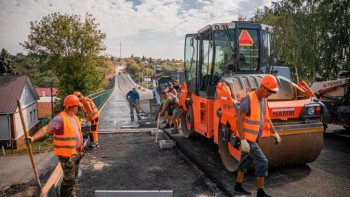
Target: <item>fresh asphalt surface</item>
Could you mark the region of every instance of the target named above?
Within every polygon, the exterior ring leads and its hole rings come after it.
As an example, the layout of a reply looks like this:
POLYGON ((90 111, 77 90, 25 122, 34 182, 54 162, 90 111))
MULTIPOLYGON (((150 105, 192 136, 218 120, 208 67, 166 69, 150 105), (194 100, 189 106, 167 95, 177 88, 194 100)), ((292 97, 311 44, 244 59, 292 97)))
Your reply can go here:
MULTIPOLYGON (((101 134, 99 140, 101 145, 99 149, 87 152, 86 156, 83 160, 83 177, 77 182, 77 196, 94 196, 94 190, 174 190, 174 196, 243 196, 233 192, 236 175, 226 171, 220 160, 217 147, 210 139, 198 136, 190 140, 185 138, 180 134, 170 136, 177 142, 177 147, 171 150, 160 150, 154 142, 154 137, 147 133, 122 133, 116 134, 101 134)), ((324 145, 320 155, 317 160, 309 164, 269 169, 269 174, 265 182, 265 189, 270 195, 277 196, 349 196, 350 192, 350 135, 340 126, 330 125, 325 134, 324 145)), ((112 131, 120 128, 124 125, 130 124, 129 119, 129 110, 123 95, 135 85, 123 75, 116 80, 121 91, 117 89, 102 114, 101 120, 105 119, 107 126, 101 124, 101 129, 112 131)), ((252 196, 256 196, 256 180, 253 170, 245 176, 243 185, 254 192, 252 196)), ((149 91, 139 91, 142 98, 149 98, 151 94, 149 91)), ((153 108, 145 106, 151 102, 143 99, 142 104, 148 110, 153 108)), ((155 120, 150 118, 150 123, 155 120)), ((135 121, 134 125, 140 125, 135 121)), ((166 139, 164 135, 161 139, 166 139)))

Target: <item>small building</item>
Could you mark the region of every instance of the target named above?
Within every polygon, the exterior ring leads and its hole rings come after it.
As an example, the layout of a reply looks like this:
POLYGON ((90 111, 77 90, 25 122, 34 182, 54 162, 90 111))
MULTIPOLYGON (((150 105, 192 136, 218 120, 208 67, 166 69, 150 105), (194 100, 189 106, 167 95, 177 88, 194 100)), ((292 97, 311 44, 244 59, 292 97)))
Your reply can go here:
POLYGON ((22 75, 20 76, 0 76, 0 146, 17 148, 21 148, 25 147, 24 140, 24 134, 23 130, 20 116, 17 105, 17 99, 20 99, 22 111, 23 111, 24 118, 28 132, 30 135, 34 133, 39 129, 40 125, 38 119, 37 101, 39 98, 28 76, 22 75))
POLYGON ((148 64, 148 62, 149 61, 145 60, 140 63, 143 67, 144 66, 148 64))
POLYGON ((55 105, 55 102, 57 94, 57 88, 52 88, 52 94, 51 92, 51 88, 43 87, 38 87, 40 88, 35 88, 37 95, 39 95, 39 99, 37 104, 38 110, 38 119, 42 119, 47 117, 52 114, 52 106, 54 109, 55 105), (50 102, 52 101, 53 103, 50 102))

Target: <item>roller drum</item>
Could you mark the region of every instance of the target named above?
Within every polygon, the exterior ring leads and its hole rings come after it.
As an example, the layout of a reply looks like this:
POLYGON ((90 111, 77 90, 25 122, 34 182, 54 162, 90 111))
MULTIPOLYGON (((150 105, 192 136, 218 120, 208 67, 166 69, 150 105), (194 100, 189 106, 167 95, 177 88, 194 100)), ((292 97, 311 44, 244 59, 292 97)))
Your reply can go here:
POLYGON ((323 143, 323 132, 314 132, 312 133, 306 133, 291 135, 281 135, 281 143, 277 145, 274 144, 275 141, 273 137, 266 138, 262 138, 259 145, 269 162, 269 166, 281 166, 294 165, 314 162, 318 157, 322 149, 323 143))

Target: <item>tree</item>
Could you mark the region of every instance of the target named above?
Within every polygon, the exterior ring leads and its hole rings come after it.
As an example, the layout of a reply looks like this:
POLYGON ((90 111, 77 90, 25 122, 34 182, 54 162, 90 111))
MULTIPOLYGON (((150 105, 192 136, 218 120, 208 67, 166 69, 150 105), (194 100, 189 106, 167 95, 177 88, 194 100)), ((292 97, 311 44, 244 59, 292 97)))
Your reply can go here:
POLYGON ((345 67, 338 53, 342 48, 350 43, 350 1, 346 0, 336 0, 332 1, 326 0, 283 0, 281 1, 272 3, 271 9, 267 7, 257 10, 252 20, 262 23, 274 26, 275 42, 275 56, 277 61, 277 65, 284 65, 288 66, 292 69, 292 73, 297 73, 301 80, 305 80, 311 82, 317 73, 325 79, 332 79, 336 78, 340 70, 350 70, 349 66, 345 67))
POLYGON ((58 82, 56 76, 52 70, 53 69, 51 69, 40 64, 36 61, 22 54, 17 54, 17 55, 13 57, 16 66, 21 73, 30 77, 32 84, 36 87, 49 87, 51 84, 52 81, 55 88, 57 85, 56 83, 58 82))
POLYGON ((30 33, 27 41, 20 44, 28 51, 28 55, 36 60, 41 64, 45 65, 53 70, 58 79, 59 97, 63 99, 66 95, 71 94, 75 91, 80 91, 85 95, 99 90, 104 76, 95 69, 100 60, 98 54, 106 49, 102 42, 106 39, 106 34, 101 32, 98 28, 99 25, 90 13, 86 13, 85 18, 82 20, 80 15, 73 15, 54 13, 43 17, 40 21, 30 22, 30 33))
POLYGON ((0 58, 0 75, 16 75, 20 74, 19 70, 18 72, 14 64, 14 60, 11 59, 9 54, 7 50, 3 48, 1 51, 0 58))

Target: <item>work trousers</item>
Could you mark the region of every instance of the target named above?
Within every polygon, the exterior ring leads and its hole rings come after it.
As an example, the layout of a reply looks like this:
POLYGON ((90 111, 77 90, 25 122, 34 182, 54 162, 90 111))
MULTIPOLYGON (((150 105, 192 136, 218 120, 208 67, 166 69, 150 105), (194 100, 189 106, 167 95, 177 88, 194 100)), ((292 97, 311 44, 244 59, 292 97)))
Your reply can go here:
POLYGON ((60 194, 61 197, 75 197, 75 193, 74 188, 76 180, 76 176, 78 172, 79 166, 80 161, 83 155, 83 153, 77 150, 77 151, 74 155, 70 157, 66 157, 58 156, 63 172, 63 181, 61 185, 60 194))
POLYGON ((141 120, 141 118, 139 114, 140 113, 138 107, 137 108, 135 103, 135 105, 130 103, 129 104, 130 110, 130 114, 131 120, 134 120, 134 109, 135 109, 137 114, 138 120, 141 120))
POLYGON ((95 118, 95 119, 91 121, 91 125, 89 134, 90 140, 91 145, 97 145, 98 143, 98 131, 99 117, 95 118))
POLYGON ((268 161, 267 159, 259 147, 257 142, 251 142, 247 140, 247 141, 250 146, 250 151, 251 152, 247 153, 242 152, 240 161, 237 167, 237 171, 241 171, 245 173, 246 173, 247 168, 254 160, 255 164, 255 174, 259 177, 266 177, 268 174, 268 161))

